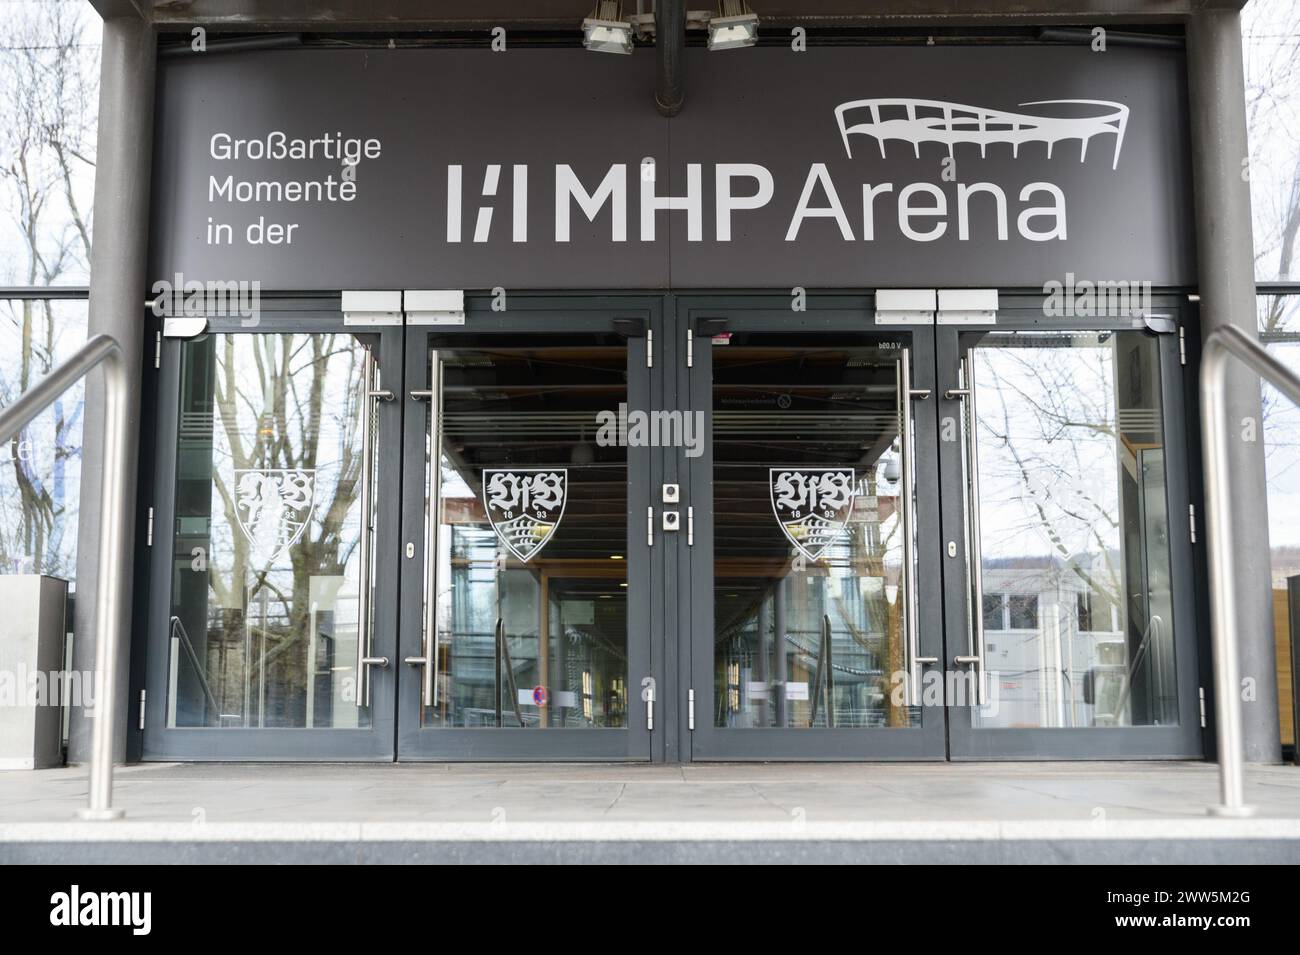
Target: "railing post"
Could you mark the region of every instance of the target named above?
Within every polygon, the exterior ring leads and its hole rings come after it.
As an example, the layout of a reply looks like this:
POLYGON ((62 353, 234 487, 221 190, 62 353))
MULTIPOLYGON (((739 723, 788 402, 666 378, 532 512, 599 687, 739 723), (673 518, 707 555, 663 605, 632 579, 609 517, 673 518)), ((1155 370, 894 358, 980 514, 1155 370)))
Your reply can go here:
POLYGON ((128 624, 131 574, 118 556, 129 531, 133 508, 127 490, 129 476, 127 446, 129 422, 128 406, 130 383, 120 344, 111 335, 97 334, 40 381, 0 411, 0 444, 8 442, 76 382, 102 363, 105 376, 104 436, 99 545, 100 568, 95 587, 96 658, 93 673, 94 686, 89 808, 80 812, 82 818, 99 820, 121 818, 122 812, 111 808, 114 727, 117 713, 116 684, 113 675, 128 624))
POLYGON ((127 538, 132 507, 127 491, 129 477, 126 451, 129 423, 128 397, 130 388, 120 350, 114 350, 104 363, 105 393, 101 520, 95 603, 96 638, 94 716, 91 731, 89 805, 78 814, 85 820, 111 820, 123 817, 123 810, 112 808, 112 779, 114 759, 115 723, 118 713, 116 664, 123 642, 131 576, 120 560, 123 543, 127 538))
POLYGON ((1221 804, 1209 807, 1210 814, 1234 817, 1248 816, 1254 812, 1244 802, 1243 745, 1239 692, 1239 663, 1234 628, 1237 617, 1233 539, 1235 528, 1231 513, 1231 474, 1226 426, 1225 377, 1228 354, 1219 330, 1206 341, 1200 375, 1202 410, 1204 472, 1210 589, 1212 654, 1215 680, 1216 722, 1221 804))

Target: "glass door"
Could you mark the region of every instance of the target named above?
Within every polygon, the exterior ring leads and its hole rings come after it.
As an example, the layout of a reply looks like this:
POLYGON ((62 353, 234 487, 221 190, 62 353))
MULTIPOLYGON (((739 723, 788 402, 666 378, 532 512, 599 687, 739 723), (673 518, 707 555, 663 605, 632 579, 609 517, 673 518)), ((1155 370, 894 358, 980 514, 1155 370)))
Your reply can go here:
POLYGON ((944 539, 957 542, 963 568, 946 579, 947 667, 964 678, 950 715, 953 758, 1201 756, 1194 608, 1185 582, 1192 580, 1185 451, 1176 338, 1139 328, 1043 329, 1040 320, 1017 328, 1014 314, 999 317, 1000 329, 939 328, 939 416, 960 422, 960 443, 939 444, 944 476, 944 539))
POLYGON ((695 759, 805 759, 944 758, 945 745, 941 657, 942 629, 935 438, 932 328, 864 327, 865 307, 859 303, 802 312, 689 304, 678 312, 689 323, 690 355, 686 375, 692 407, 703 412, 706 441, 698 458, 685 457, 687 536, 678 545, 688 568, 679 586, 688 588, 689 680, 684 693, 686 751, 695 759))
POLYGON ((652 634, 655 535, 638 505, 648 497, 651 449, 628 434, 628 409, 650 407, 647 337, 655 310, 645 304, 608 310, 588 301, 575 313, 514 305, 505 313, 470 311, 463 326, 408 326, 403 463, 402 609, 398 755, 403 759, 649 759, 654 700, 652 634))
POLYGON ((254 329, 235 319, 211 319, 203 335, 163 345, 151 534, 153 581, 151 589, 144 756, 151 759, 246 759, 391 758, 397 586, 395 555, 375 545, 396 535, 397 509, 376 507, 382 491, 399 480, 395 459, 379 451, 397 446, 400 407, 384 385, 401 381, 401 330, 346 328, 338 312, 304 310, 264 314, 254 329))

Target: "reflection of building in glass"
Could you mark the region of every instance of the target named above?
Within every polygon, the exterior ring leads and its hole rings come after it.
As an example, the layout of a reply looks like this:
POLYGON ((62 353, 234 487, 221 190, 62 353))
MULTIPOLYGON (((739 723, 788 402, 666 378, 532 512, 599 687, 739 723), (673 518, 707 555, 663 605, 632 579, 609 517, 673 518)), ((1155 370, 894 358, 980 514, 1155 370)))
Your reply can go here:
POLYGON ((1174 672, 1172 603, 1158 348, 1155 338, 1132 331, 1064 334, 1020 333, 989 335, 977 353, 978 433, 985 664, 999 705, 976 716, 980 727, 1064 727, 1173 724, 1179 720, 1174 672))
POLYGON ((1124 612, 1109 595, 1096 591, 1070 564, 1046 557, 985 562, 983 606, 984 649, 991 694, 997 705, 981 718, 981 726, 1081 727, 1134 725, 1135 721, 1161 723, 1176 714, 1172 626, 1150 622, 1132 645, 1124 612))

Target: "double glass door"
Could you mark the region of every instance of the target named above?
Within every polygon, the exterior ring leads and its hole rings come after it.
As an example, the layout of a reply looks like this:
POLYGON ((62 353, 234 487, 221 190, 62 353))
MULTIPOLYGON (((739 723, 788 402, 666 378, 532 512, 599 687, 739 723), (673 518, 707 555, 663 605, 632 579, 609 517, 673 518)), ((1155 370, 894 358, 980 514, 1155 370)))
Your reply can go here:
POLYGON ((165 343, 159 391, 155 523, 143 743, 145 758, 234 759, 651 759, 654 647, 662 647, 663 620, 644 513, 634 521, 635 503, 648 497, 652 447, 620 437, 619 413, 653 405, 648 351, 659 300, 629 297, 492 311, 485 303, 461 325, 423 324, 414 316, 354 324, 335 309, 303 307, 266 314, 252 329, 214 318, 200 337, 165 343))
POLYGON ((720 310, 713 300, 679 299, 678 314, 690 330, 692 359, 682 374, 692 407, 706 412, 711 440, 701 458, 680 460, 696 512, 694 545, 685 548, 677 592, 687 591, 676 630, 692 634, 681 672, 691 688, 681 749, 695 759, 1087 758, 1200 756, 1202 749, 1182 379, 1176 335, 1152 333, 1140 320, 1075 328, 1046 328, 1041 308, 1005 309, 985 325, 875 325, 864 302, 846 297, 800 314, 753 299, 720 310))
POLYGON ((875 324, 865 297, 834 297, 804 312, 765 299, 614 296, 513 301, 505 312, 471 298, 463 323, 351 324, 326 302, 266 314, 255 328, 213 318, 205 335, 165 344, 159 388, 143 738, 145 758, 494 760, 893 759, 1199 756, 1201 748, 1189 545, 1179 370, 1174 340, 1136 327, 1049 330, 1009 312, 989 327, 875 324))
POLYGON ((760 308, 721 312, 705 303, 684 309, 693 340, 690 367, 683 372, 693 408, 702 414, 712 439, 700 457, 682 459, 697 531, 685 549, 680 585, 690 593, 677 629, 691 633, 685 742, 692 758, 791 759, 945 758, 944 705, 926 709, 921 691, 926 674, 940 669, 943 651, 938 470, 935 421, 917 407, 935 392, 933 334, 868 328, 859 309, 780 314, 760 308))
POLYGON ((562 313, 522 308, 475 317, 462 327, 412 326, 406 332, 402 513, 403 555, 397 749, 403 759, 651 759, 651 733, 641 683, 653 674, 652 593, 657 585, 644 519, 634 520, 635 504, 649 494, 650 448, 619 440, 619 409, 648 406, 651 399, 647 352, 651 302, 562 313))

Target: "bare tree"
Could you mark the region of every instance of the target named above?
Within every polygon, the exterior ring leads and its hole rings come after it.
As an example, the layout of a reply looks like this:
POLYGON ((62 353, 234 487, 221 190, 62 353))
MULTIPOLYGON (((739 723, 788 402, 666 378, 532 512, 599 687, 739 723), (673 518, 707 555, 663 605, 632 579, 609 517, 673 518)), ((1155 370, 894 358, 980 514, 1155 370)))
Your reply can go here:
MULTIPOLYGON (((8 4, 0 31, 0 179, 0 210, 6 217, 0 237, 5 282, 38 287, 87 280, 89 264, 98 47, 88 28, 85 4, 45 1, 8 4)), ((75 542, 75 465, 79 457, 81 405, 79 387, 10 444, 9 459, 0 470, 0 568, 70 574, 75 542)), ((51 301, 7 301, 0 327, 13 336, 0 349, 0 401, 9 402, 52 368, 63 342, 76 343, 85 333, 84 307, 73 304, 61 308, 51 301)))
MULTIPOLYGON (((1256 276, 1262 280, 1287 281, 1292 277, 1300 234, 1300 143, 1294 132, 1300 124, 1300 60, 1297 56, 1297 45, 1300 41, 1300 7, 1290 0, 1254 0, 1246 7, 1246 21, 1243 29, 1247 92, 1247 111, 1251 140, 1251 170, 1256 276)), ((1273 306, 1263 318, 1263 330, 1272 331, 1282 316, 1280 305, 1273 306)))
MULTIPOLYGON (((1243 34, 1251 155, 1250 164, 1257 280, 1286 282, 1294 280, 1300 249, 1300 139, 1296 135, 1300 120, 1300 7, 1290 0, 1251 0, 1244 12, 1243 34)), ((1293 491, 1300 460, 1295 439, 1297 412, 1273 387, 1263 388, 1263 413, 1270 494, 1277 495, 1293 491)), ((1283 359, 1295 365, 1300 359, 1300 297, 1272 295, 1257 299, 1258 325, 1263 341, 1272 346, 1283 359)), ((1282 508, 1273 526, 1274 541, 1294 542, 1294 531, 1288 534, 1285 528, 1287 508, 1282 508)))
POLYGON ((313 607, 310 588, 314 579, 344 577, 359 544, 358 506, 361 475, 360 435, 363 403, 360 386, 365 351, 346 335, 225 335, 198 346, 213 348, 211 451, 211 488, 206 665, 223 712, 242 712, 241 689, 248 671, 268 660, 267 672, 258 676, 268 685, 267 724, 301 725, 314 661, 310 656, 313 607), (314 507, 301 537, 272 567, 258 560, 244 531, 236 474, 247 471, 298 471, 314 472, 314 507), (246 660, 238 648, 246 632, 254 632, 270 652, 246 660))

